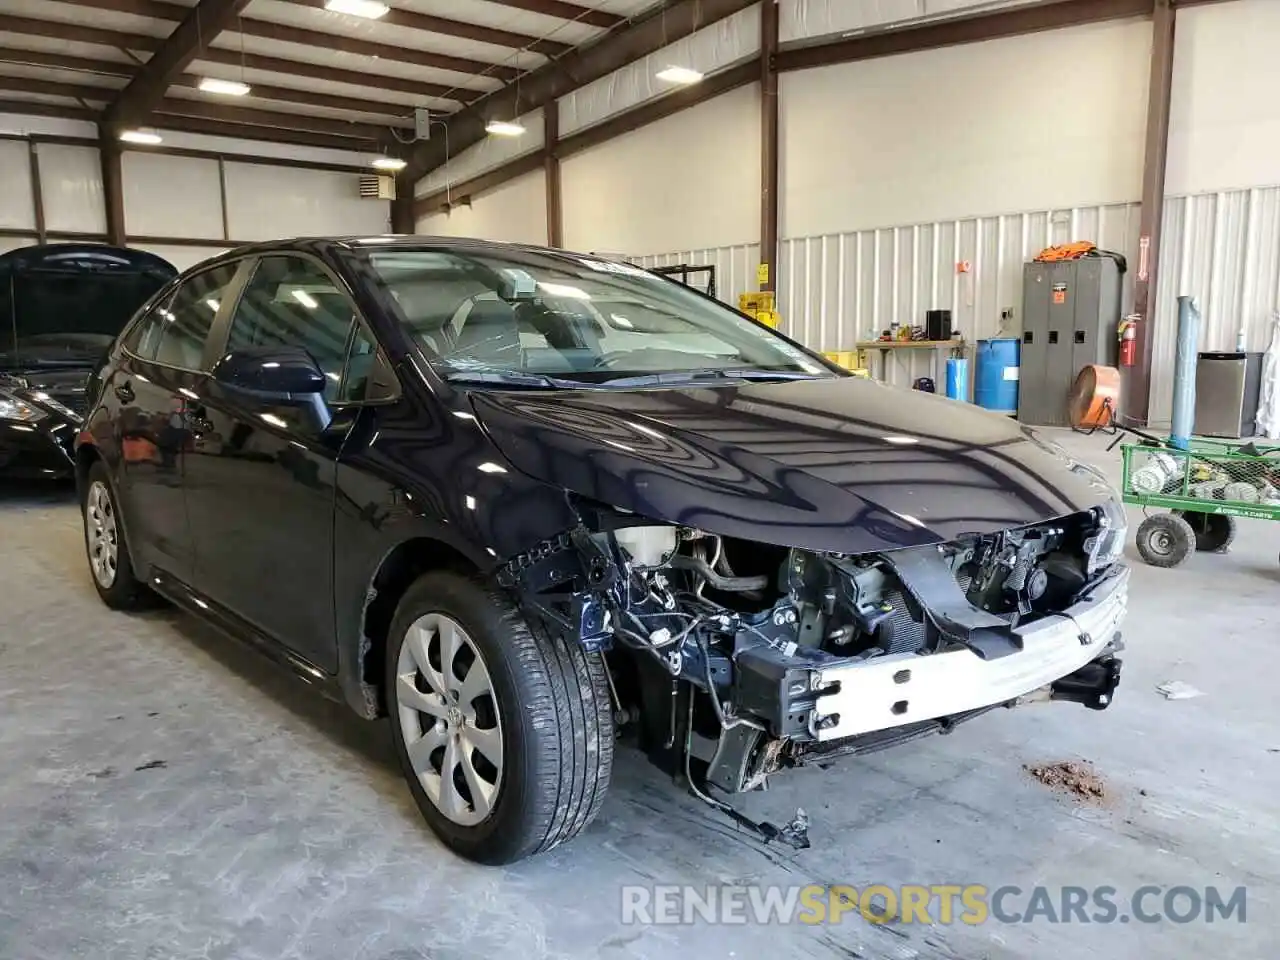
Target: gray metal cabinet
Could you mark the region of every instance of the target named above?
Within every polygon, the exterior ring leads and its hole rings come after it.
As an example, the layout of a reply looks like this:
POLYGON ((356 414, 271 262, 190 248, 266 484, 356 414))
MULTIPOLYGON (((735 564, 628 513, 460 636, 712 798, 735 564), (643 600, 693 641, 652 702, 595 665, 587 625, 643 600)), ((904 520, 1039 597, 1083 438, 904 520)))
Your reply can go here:
POLYGON ((1022 326, 1018 420, 1031 425, 1068 425, 1067 400, 1072 385, 1081 368, 1091 364, 1114 365, 1121 300, 1120 270, 1116 261, 1109 257, 1094 257, 1068 261, 1024 264, 1022 326))

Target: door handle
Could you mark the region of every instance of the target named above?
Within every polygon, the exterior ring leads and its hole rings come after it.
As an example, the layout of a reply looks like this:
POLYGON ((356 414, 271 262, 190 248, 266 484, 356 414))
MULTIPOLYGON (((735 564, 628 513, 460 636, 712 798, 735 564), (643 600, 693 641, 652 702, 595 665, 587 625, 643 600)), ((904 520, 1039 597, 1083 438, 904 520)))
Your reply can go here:
POLYGON ((134 391, 130 382, 127 381, 114 387, 114 392, 119 400, 126 403, 130 403, 134 401, 136 396, 134 391))

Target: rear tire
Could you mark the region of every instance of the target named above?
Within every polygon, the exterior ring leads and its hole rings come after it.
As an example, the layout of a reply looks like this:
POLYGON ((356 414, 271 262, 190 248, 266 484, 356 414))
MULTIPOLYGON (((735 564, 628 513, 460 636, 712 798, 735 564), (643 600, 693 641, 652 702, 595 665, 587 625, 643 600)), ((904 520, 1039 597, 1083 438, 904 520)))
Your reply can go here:
POLYGON ((480 863, 505 864, 548 850, 582 831, 598 813, 609 784, 614 741, 613 718, 603 657, 554 638, 538 625, 530 626, 507 596, 462 575, 442 571, 425 574, 408 589, 397 609, 389 634, 385 681, 395 750, 415 800, 432 830, 457 854, 480 863))
POLYGON ((1195 550, 1203 552, 1227 553, 1237 533, 1237 526, 1235 518, 1229 515, 1194 512, 1174 511, 1175 515, 1182 517, 1192 528, 1195 538, 1195 550))
POLYGON ((1143 521, 1137 530, 1136 541, 1137 548, 1144 561, 1153 566, 1164 568, 1173 568, 1183 563, 1195 549, 1195 535, 1189 523, 1180 516, 1171 513, 1154 515, 1143 521))
POLYGON ((135 575, 115 492, 104 464, 98 460, 90 469, 86 481, 82 512, 91 579, 99 596, 109 608, 124 611, 144 609, 154 604, 156 597, 135 575))

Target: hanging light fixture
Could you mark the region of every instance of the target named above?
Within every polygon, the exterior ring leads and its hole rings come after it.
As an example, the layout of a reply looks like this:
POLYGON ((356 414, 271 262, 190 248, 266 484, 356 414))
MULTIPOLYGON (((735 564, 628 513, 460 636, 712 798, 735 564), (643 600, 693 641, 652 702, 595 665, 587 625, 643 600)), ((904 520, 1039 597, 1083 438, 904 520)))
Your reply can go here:
POLYGON ((380 19, 390 11, 388 5, 377 0, 326 0, 325 9, 333 12, 351 15, 367 19, 380 19))
POLYGON ((687 67, 671 65, 658 72, 656 78, 665 82, 686 86, 696 84, 704 79, 704 73, 687 67))
POLYGON ((220 95, 239 97, 248 95, 251 89, 249 85, 243 82, 208 77, 200 79, 197 88, 203 92, 220 95))

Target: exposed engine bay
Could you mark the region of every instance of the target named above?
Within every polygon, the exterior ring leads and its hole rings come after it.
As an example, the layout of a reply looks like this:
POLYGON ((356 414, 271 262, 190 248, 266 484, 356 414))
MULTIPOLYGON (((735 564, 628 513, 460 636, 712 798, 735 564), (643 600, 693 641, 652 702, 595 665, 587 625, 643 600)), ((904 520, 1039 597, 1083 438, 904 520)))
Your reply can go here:
POLYGON ((1109 504, 1053 521, 939 544, 861 555, 821 553, 731 539, 691 528, 638 522, 636 516, 593 505, 578 505, 582 526, 506 564, 501 579, 518 593, 526 609, 565 639, 605 653, 617 717, 656 763, 688 778, 691 789, 721 807, 700 789, 709 785, 730 793, 757 788, 776 770, 876 750, 929 733, 948 732, 956 723, 998 706, 1012 706, 1029 695, 1080 702, 1096 710, 1108 706, 1119 679, 1119 621, 1123 617, 1127 571, 1119 561, 1126 533, 1123 513, 1109 504))

